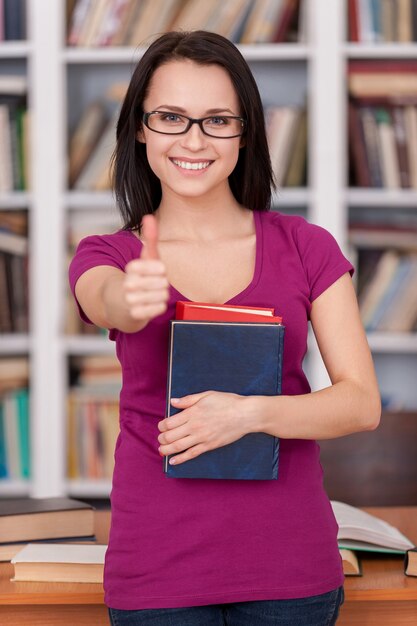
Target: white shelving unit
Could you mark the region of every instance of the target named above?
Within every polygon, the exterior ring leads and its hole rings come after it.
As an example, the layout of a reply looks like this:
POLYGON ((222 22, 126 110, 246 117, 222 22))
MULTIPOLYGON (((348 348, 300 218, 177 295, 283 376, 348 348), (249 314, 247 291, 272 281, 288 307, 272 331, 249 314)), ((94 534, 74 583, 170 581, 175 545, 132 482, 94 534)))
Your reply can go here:
MULTIPOLYGON (((107 497, 110 486, 108 481, 68 481, 65 475, 66 446, 65 441, 68 358, 73 355, 114 353, 114 345, 103 337, 64 337, 65 298, 67 288, 66 223, 71 211, 106 211, 115 206, 111 193, 88 193, 66 190, 66 141, 68 124, 75 107, 86 104, 71 100, 71 82, 91 75, 93 91, 108 78, 110 83, 123 67, 127 77, 142 52, 140 48, 94 49, 65 48, 65 0, 28 0, 28 43, 0 43, 0 63, 13 59, 26 59, 30 85, 29 102, 32 112, 31 158, 33 181, 31 193, 0 196, 0 209, 28 207, 30 216, 31 260, 30 269, 31 303, 30 337, 14 336, 1 337, 0 354, 28 353, 31 361, 31 421, 33 476, 30 485, 0 481, 0 494, 18 494, 26 492, 34 496, 72 495, 82 497, 107 497)), ((259 45, 241 46, 241 51, 253 66, 261 90, 271 89, 269 96, 284 99, 291 94, 293 86, 306 90, 309 116, 309 184, 307 189, 283 189, 275 199, 278 210, 303 211, 310 220, 330 230, 347 253, 348 210, 356 205, 383 209, 398 206, 416 210, 417 193, 409 191, 353 190, 346 188, 347 161, 345 65, 349 58, 386 57, 417 57, 417 46, 367 46, 345 43, 345 1, 310 0, 315 4, 308 17, 308 45, 259 45), (276 70, 271 81, 267 73, 276 70)), ((417 363, 417 340, 416 336, 373 335, 368 338, 372 350, 386 359, 396 356, 417 363)), ((311 333, 307 366, 313 390, 329 385, 329 381, 311 333)))
MULTIPOLYGON (((33 50, 31 39, 27 41, 10 41, 0 42, 0 73, 11 66, 11 73, 15 72, 28 76, 30 81, 31 58, 33 50)), ((0 357, 12 355, 32 355, 32 343, 33 337, 26 334, 6 334, 0 336, 0 357)), ((0 211, 4 209, 11 210, 27 210, 29 223, 33 214, 33 197, 31 192, 20 192, 0 193, 0 211)), ((21 495, 27 493, 28 489, 27 480, 14 480, 0 481, 0 495, 21 495)), ((29 89, 28 98, 28 106, 31 107, 32 93, 29 89)))

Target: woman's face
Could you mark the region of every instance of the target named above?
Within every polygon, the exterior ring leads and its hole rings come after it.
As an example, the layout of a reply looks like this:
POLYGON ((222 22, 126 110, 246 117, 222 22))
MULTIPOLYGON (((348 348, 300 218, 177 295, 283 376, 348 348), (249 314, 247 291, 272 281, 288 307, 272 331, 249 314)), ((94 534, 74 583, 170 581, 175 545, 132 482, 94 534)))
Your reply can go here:
MULTIPOLYGON (((187 133, 179 135, 160 134, 151 130, 144 125, 142 130, 138 132, 137 139, 145 143, 149 165, 160 180, 163 194, 173 193, 177 196, 195 198, 228 190, 228 177, 234 169, 238 160, 241 137, 227 138, 217 138, 205 135, 197 124, 193 124, 187 133)), ((144 101, 144 112, 164 111, 187 115, 192 118, 219 117, 213 120, 213 124, 222 123, 221 116, 241 116, 238 99, 229 75, 222 67, 215 65, 200 65, 189 60, 173 61, 159 67, 154 73, 150 82, 147 96, 144 101)), ((168 118, 175 123, 176 116, 168 118)))

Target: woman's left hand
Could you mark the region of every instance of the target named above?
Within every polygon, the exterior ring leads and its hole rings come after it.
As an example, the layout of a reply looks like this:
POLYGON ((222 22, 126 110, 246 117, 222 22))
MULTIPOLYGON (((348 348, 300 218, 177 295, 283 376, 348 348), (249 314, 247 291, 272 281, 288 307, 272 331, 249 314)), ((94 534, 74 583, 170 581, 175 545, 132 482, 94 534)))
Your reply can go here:
POLYGON ((173 416, 166 418, 157 424, 161 434, 157 437, 160 444, 159 451, 162 456, 177 454, 173 459, 176 465, 196 457, 209 450, 221 447, 239 439, 250 431, 248 416, 245 415, 244 404, 246 397, 231 393, 212 391, 207 391, 199 393, 188 395, 176 400, 171 399, 172 406, 183 410, 173 416))

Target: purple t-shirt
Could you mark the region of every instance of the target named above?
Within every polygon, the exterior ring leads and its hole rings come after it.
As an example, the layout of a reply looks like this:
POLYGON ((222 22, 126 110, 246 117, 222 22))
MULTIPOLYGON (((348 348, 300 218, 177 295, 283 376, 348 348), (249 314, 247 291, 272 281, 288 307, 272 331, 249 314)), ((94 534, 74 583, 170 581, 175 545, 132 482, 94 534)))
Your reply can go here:
MULTIPOLYGON (((166 478, 158 448, 158 424, 165 416, 169 323, 175 316, 175 302, 188 299, 171 285, 168 311, 153 320, 140 332, 128 334, 114 329, 110 331, 123 371, 123 384, 120 397, 120 430, 115 449, 115 465, 111 494, 112 520, 104 574, 105 602, 109 607, 121 609, 166 608, 245 601, 304 597, 327 592, 343 584, 344 578, 337 543, 337 525, 323 487, 318 445, 314 440, 282 439, 280 443, 280 467, 278 480, 257 481, 166 478)), ((227 303, 274 308, 286 327, 282 389, 284 395, 308 394, 311 390, 302 368, 303 359, 306 353, 308 325, 312 301, 347 271, 353 274, 353 268, 330 233, 298 216, 287 216, 278 212, 255 212, 256 242, 256 263, 252 282, 227 303)), ((86 237, 79 245, 69 271, 72 292, 80 275, 93 266, 110 265, 123 270, 128 262, 141 254, 142 244, 131 231, 120 231, 113 234, 86 237)), ((80 308, 82 319, 88 320, 80 308)))

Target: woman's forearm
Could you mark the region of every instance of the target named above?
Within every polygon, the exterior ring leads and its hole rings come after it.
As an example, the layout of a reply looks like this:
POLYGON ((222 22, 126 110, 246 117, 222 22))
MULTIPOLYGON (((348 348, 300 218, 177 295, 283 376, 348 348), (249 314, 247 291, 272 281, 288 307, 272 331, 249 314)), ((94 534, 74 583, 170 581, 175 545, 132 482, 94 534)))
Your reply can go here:
POLYGON ((103 316, 106 320, 106 328, 115 328, 127 333, 132 333, 143 329, 147 324, 149 320, 137 320, 133 319, 130 313, 129 308, 125 300, 123 288, 123 275, 110 275, 102 285, 101 294, 102 307, 103 311, 103 316))
POLYGON ((379 394, 350 380, 344 380, 324 389, 307 394, 290 396, 248 396, 244 401, 246 418, 251 432, 264 432, 282 438, 307 439, 330 439, 360 431, 375 429, 379 422, 381 410, 379 394))

